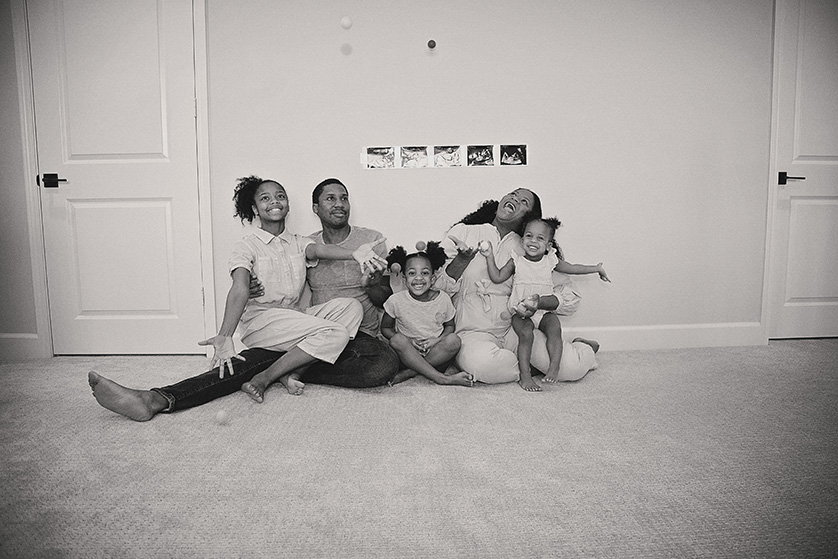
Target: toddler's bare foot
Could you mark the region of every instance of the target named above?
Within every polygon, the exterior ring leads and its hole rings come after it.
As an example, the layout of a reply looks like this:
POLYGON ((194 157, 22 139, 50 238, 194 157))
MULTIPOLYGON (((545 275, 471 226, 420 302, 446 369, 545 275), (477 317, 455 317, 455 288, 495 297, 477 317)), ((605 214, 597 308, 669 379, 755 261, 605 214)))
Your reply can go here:
POLYGON ((145 390, 130 389, 100 375, 94 371, 90 371, 88 375, 88 382, 98 403, 107 409, 124 416, 135 421, 148 421, 157 413, 168 407, 168 401, 161 403, 165 398, 156 392, 145 390))
POLYGON ((249 397, 258 403, 262 403, 264 399, 264 394, 265 388, 258 383, 252 381, 246 382, 241 386, 241 390, 246 393, 249 397))
POLYGON ((289 394, 296 395, 298 396, 303 394, 305 384, 299 380, 299 373, 290 373, 280 378, 280 382, 285 386, 289 394))
POLYGON ((590 346, 591 346, 595 353, 599 351, 600 345, 599 343, 593 340, 590 340, 579 337, 573 339, 573 343, 578 341, 586 344, 590 346))
POLYGON ((545 375, 543 379, 543 382, 548 383, 557 383, 559 382, 558 377, 558 371, 554 371, 556 372, 551 372, 545 375))
POLYGON ((457 373, 443 375, 443 380, 440 384, 451 385, 457 385, 471 387, 475 384, 474 383, 473 376, 469 373, 465 372, 455 372, 457 373))
POLYGON ((542 388, 530 377, 527 377, 519 379, 518 383, 524 391, 533 392, 542 391, 542 388))

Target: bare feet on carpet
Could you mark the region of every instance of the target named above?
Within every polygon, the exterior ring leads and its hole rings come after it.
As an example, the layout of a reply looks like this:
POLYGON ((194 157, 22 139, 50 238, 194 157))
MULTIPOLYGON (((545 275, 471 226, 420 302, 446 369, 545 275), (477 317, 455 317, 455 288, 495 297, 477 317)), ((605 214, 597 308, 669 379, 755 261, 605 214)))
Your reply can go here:
POLYGON ((518 384, 526 391, 531 392, 535 392, 542 391, 541 386, 535 382, 535 380, 531 377, 527 378, 519 379, 518 384))
MULTIPOLYGON (((473 376, 469 373, 459 371, 456 367, 451 366, 446 370, 444 374, 438 375, 432 379, 436 383, 442 385, 454 385, 472 387, 474 384, 473 376)), ((411 369, 403 369, 398 372, 388 384, 391 387, 419 375, 417 372, 411 369)))
POLYGON ((390 387, 405 381, 418 375, 417 373, 411 369, 404 369, 397 372, 394 376, 388 383, 390 387))
POLYGON ((299 380, 299 373, 291 373, 281 377, 280 381, 286 388, 289 394, 298 396, 303 394, 305 384, 299 380))
POLYGON ((444 372, 444 375, 449 378, 456 379, 456 382, 452 382, 451 384, 473 387, 475 382, 473 375, 470 373, 460 371, 456 364, 452 361, 448 366, 444 372))
POLYGON ((160 399, 166 399, 153 391, 130 389, 100 375, 94 371, 90 371, 88 375, 88 382, 98 403, 107 409, 136 421, 148 421, 158 412, 162 410, 160 399))
MULTIPOLYGON (((260 380, 260 375, 256 375, 250 382, 246 382, 241 386, 241 390, 247 394, 252 399, 258 403, 264 402, 264 396, 267 386, 261 378, 260 380)), ((289 394, 298 396, 303 394, 305 384, 299 380, 299 373, 290 373, 280 377, 279 382, 285 387, 289 394)))
POLYGON ((452 374, 447 374, 443 375, 444 380, 441 384, 451 385, 455 385, 471 387, 475 384, 474 383, 473 376, 469 373, 465 372, 456 372, 452 374))
POLYGON ((264 388, 251 381, 245 383, 241 386, 241 390, 246 393, 249 397, 258 403, 262 403, 264 399, 264 388))

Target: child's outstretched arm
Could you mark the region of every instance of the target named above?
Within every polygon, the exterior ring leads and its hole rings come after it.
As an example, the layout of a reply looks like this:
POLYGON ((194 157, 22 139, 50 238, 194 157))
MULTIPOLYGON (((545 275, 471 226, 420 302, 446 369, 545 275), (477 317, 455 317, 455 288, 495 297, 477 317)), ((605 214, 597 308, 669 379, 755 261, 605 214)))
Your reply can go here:
POLYGON ((232 274, 233 284, 228 292, 222 324, 217 335, 198 343, 202 346, 213 345, 214 353, 210 368, 214 368, 219 364, 219 376, 223 379, 225 364, 231 376, 233 375, 232 358, 243 360, 245 359, 239 355, 235 351, 232 337, 244 311, 249 295, 250 273, 248 269, 239 267, 233 270, 232 274))
POLYGON ((607 282, 611 282, 607 275, 601 262, 594 266, 590 265, 572 264, 560 259, 558 263, 555 267, 555 270, 566 274, 579 275, 590 274, 595 273, 599 274, 601 280, 607 282))
POLYGON ((510 258, 506 264, 501 269, 497 266, 491 241, 481 241, 478 246, 480 253, 485 257, 487 262, 488 274, 493 283, 502 283, 511 277, 515 270, 514 261, 510 258))
POLYGON ((361 265, 362 271, 382 271, 386 269, 386 260, 372 250, 377 246, 387 241, 384 237, 373 242, 362 245, 356 250, 352 251, 336 245, 327 244, 312 243, 306 246, 305 255, 308 260, 324 259, 329 260, 355 260, 361 265))

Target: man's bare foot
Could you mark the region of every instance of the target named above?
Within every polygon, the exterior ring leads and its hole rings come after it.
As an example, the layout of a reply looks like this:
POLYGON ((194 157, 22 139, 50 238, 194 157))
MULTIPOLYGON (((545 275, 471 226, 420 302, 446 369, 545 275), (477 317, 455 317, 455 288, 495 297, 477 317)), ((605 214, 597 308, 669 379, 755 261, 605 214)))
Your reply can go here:
POLYGON ((247 394, 253 400, 258 403, 262 403, 264 399, 264 392, 265 388, 258 384, 252 381, 244 383, 241 387, 241 390, 247 394))
POLYGON ((157 413, 168 407, 168 401, 161 395, 153 391, 130 389, 100 375, 94 371, 90 371, 88 375, 88 382, 98 403, 107 409, 124 416, 135 421, 148 421, 157 413))
POLYGON ((593 340, 590 340, 579 337, 573 339, 573 343, 578 341, 586 344, 590 346, 591 346, 595 353, 599 351, 600 345, 599 343, 593 340))
POLYGON ((542 388, 530 377, 519 378, 518 384, 526 391, 531 392, 535 392, 542 391, 542 388))
POLYGON ((472 387, 474 384, 473 376, 469 373, 465 372, 457 372, 452 374, 445 374, 441 380, 440 384, 472 387))
POLYGON ((289 394, 298 396, 303 394, 305 384, 299 380, 299 373, 289 373, 289 374, 282 376, 279 380, 286 388, 289 394))

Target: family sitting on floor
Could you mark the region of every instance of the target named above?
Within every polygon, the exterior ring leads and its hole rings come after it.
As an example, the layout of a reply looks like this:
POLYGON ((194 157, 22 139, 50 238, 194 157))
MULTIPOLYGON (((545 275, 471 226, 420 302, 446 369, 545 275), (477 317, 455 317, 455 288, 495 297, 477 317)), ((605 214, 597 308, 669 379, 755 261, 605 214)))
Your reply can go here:
POLYGON ((193 407, 241 390, 256 402, 262 402, 266 389, 278 380, 292 394, 301 395, 307 382, 357 388, 395 384, 419 374, 439 384, 473 386, 474 382, 495 383, 517 382, 527 391, 542 390, 532 376, 533 368, 547 383, 577 380, 596 367, 597 342, 578 338, 565 343, 557 313, 570 314, 579 298, 561 281, 562 274, 598 274, 603 281, 609 281, 602 264, 591 266, 565 263, 554 237, 560 223, 554 218, 543 218, 539 196, 527 189, 517 189, 497 201, 488 201, 450 228, 441 242, 418 242, 412 254, 399 246, 387 253, 382 233, 349 224, 350 206, 348 190, 342 182, 331 177, 319 183, 312 193, 313 210, 321 220, 322 230, 308 237, 289 232, 285 226, 290 204, 284 187, 276 181, 251 176, 239 179, 233 196, 237 218, 259 223, 235 245, 229 264, 232 281, 219 334, 199 344, 213 346, 212 370, 165 387, 142 391, 125 387, 92 371, 87 376, 95 398, 103 407, 137 421, 147 421, 157 414, 193 407), (247 350, 236 353, 232 336, 238 327, 247 350), (312 294, 309 308, 303 308, 302 301, 306 282, 312 294))

